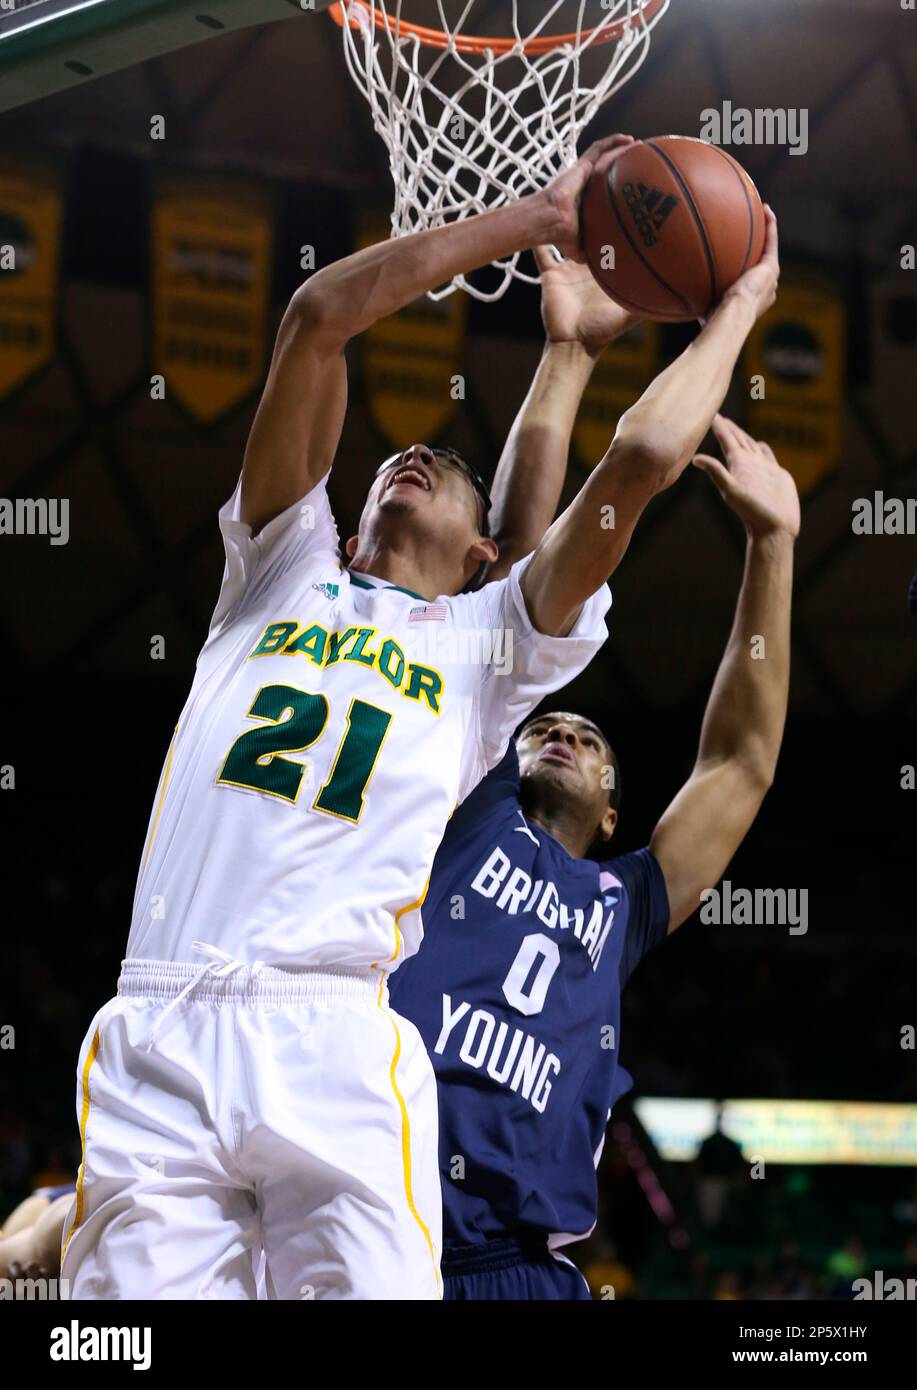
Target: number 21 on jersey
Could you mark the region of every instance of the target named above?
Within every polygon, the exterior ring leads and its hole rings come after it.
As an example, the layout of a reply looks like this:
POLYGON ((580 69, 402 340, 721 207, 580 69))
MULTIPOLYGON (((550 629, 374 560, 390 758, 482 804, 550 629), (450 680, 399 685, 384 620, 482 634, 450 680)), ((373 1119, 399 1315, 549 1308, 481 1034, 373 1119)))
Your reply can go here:
MULTIPOLYGON (((286 755, 304 752, 319 742, 329 721, 330 707, 327 697, 284 684, 261 687, 248 712, 248 717, 266 722, 260 727, 246 731, 237 738, 226 757, 216 783, 246 788, 296 804, 306 775, 306 766, 286 755)), ((329 776, 315 797, 311 808, 357 824, 363 809, 364 796, 393 716, 384 710, 354 697, 347 712, 346 725, 329 776)))

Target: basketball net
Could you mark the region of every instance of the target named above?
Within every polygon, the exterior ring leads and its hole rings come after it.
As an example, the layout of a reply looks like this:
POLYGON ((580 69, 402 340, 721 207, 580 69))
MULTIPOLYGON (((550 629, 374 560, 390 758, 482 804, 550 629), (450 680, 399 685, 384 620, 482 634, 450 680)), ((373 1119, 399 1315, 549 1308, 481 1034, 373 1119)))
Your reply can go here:
MULTIPOLYGON (((545 186, 554 176, 576 161, 578 136, 600 108, 640 67, 648 53, 651 31, 668 7, 667 0, 505 0, 512 36, 500 38, 472 34, 467 27, 479 0, 434 0, 440 29, 426 28, 402 17, 402 0, 341 0, 330 12, 341 28, 348 71, 370 105, 374 127, 387 146, 396 195, 391 220, 392 236, 405 235, 506 205, 545 186), (570 32, 548 32, 555 17, 570 32), (583 59, 597 49, 589 64, 590 79, 583 70, 583 59), (600 19, 590 28, 584 18, 589 10, 600 19), (535 28, 521 29, 526 13, 535 28)), ((486 293, 461 275, 428 296, 439 300, 460 287, 481 301, 499 300, 514 278, 537 284, 538 278, 519 269, 520 252, 492 263, 502 276, 497 288, 486 293)))

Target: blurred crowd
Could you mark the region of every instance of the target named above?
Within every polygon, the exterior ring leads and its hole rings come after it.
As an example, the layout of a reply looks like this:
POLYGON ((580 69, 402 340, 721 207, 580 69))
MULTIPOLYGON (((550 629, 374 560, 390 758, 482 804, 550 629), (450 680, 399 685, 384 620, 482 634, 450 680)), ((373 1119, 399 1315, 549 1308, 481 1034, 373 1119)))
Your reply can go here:
POLYGON ((717 1129, 704 1140, 693 1162, 662 1161, 626 1101, 616 1112, 600 1171, 600 1217, 590 1241, 571 1249, 596 1298, 755 1300, 853 1299, 855 1280, 882 1271, 886 1286, 892 1278, 917 1281, 917 1167, 766 1165, 754 1181, 739 1146, 717 1129))

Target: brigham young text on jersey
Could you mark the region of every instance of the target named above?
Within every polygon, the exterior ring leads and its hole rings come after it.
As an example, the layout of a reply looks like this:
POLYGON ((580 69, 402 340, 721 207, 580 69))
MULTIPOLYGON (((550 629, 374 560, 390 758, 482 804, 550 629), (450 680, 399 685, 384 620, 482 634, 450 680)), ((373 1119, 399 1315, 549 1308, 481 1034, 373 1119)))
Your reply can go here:
POLYGON ((619 1074, 620 991, 644 954, 667 936, 670 915, 664 880, 649 849, 601 862, 573 857, 558 841, 522 813, 517 754, 512 745, 499 766, 475 789, 450 821, 437 860, 424 912, 432 933, 425 948, 392 979, 392 1003, 419 1026, 441 1086, 440 1151, 447 1248, 478 1243, 510 1232, 536 1234, 555 1247, 584 1236, 594 1224, 597 1197, 595 1171, 614 1097, 629 1084, 619 1074), (456 1175, 456 1155, 464 1160, 456 1175))

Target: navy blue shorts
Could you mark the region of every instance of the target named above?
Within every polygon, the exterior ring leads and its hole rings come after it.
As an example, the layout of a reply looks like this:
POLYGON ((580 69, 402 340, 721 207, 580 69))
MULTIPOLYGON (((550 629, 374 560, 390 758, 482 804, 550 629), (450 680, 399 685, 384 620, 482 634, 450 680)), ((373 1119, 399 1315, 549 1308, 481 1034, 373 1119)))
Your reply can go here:
POLYGON ((503 1238, 460 1249, 447 1249, 443 1251, 442 1268, 445 1300, 474 1300, 509 1301, 514 1300, 591 1301, 591 1295, 582 1273, 564 1258, 553 1256, 544 1244, 521 1244, 512 1238, 503 1238))

